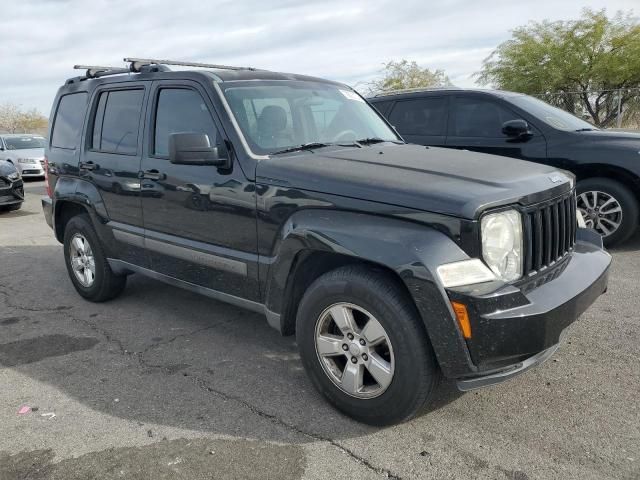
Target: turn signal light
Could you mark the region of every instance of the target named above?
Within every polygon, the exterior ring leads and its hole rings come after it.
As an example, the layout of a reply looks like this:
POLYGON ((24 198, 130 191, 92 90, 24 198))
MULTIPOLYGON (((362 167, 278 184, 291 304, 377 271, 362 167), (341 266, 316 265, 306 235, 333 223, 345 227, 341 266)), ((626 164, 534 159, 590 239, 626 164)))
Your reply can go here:
POLYGON ((457 319, 460 328, 465 339, 470 339, 472 336, 470 322, 468 312, 466 306, 462 303, 454 301, 451 301, 451 304, 457 319))

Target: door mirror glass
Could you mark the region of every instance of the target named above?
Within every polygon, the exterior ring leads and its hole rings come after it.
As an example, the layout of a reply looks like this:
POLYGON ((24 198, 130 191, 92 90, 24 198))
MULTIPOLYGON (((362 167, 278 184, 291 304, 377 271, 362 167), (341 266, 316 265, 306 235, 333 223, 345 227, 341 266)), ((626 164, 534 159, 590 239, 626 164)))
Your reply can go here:
POLYGON ((172 163, 176 164, 199 165, 212 165, 220 167, 226 167, 230 166, 230 158, 229 153, 224 145, 211 146, 209 136, 203 133, 174 133, 169 136, 169 158, 172 163))
POLYGON ((502 133, 511 138, 516 139, 522 140, 530 138, 532 135, 532 133, 527 122, 521 119, 515 119, 513 120, 509 120, 503 123, 502 128, 502 133))

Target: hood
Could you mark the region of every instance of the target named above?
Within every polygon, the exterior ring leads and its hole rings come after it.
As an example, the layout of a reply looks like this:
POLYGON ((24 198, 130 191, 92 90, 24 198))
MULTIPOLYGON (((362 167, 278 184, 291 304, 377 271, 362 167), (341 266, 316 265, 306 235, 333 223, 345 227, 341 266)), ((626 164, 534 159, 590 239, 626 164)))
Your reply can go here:
POLYGON ((44 152, 44 148, 35 148, 31 149, 27 149, 5 150, 4 153, 7 157, 18 159, 16 158, 31 158, 39 160, 43 159, 45 155, 44 152))
POLYGON ((0 176, 8 176, 8 175, 17 171, 16 167, 12 164, 11 163, 4 160, 0 160, 0 176))
POLYGON ((636 131, 628 131, 607 129, 609 130, 597 130, 578 132, 574 132, 574 135, 581 141, 588 140, 586 141, 601 143, 616 146, 633 148, 640 151, 640 132, 636 131))
POLYGON ((411 145, 394 145, 386 144, 359 148, 320 149, 315 152, 308 152, 273 156, 257 163, 257 181, 264 184, 284 186, 389 204, 471 219, 477 218, 483 209, 514 203, 531 204, 570 191, 572 180, 570 175, 547 166, 503 157, 467 151, 411 145))

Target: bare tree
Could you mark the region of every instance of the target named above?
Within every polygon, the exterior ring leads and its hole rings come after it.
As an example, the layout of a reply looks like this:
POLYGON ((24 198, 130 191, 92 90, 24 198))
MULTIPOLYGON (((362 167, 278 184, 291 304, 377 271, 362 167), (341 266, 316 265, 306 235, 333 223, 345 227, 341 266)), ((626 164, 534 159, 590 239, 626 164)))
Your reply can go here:
POLYGON ((47 118, 40 114, 36 109, 26 110, 21 109, 18 105, 11 103, 0 104, 0 132, 15 133, 37 133, 42 134, 46 133, 48 122, 47 118))

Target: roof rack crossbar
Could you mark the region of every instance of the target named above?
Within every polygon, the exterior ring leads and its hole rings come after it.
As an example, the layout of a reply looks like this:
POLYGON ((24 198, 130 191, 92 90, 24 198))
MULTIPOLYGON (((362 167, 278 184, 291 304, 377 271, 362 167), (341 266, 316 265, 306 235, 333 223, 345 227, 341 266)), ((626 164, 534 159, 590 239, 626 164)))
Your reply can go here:
POLYGON ((139 72, 141 68, 146 65, 170 65, 181 66, 198 67, 229 70, 249 70, 253 71, 257 68, 249 67, 243 67, 204 63, 170 60, 169 60, 134 58, 126 57, 123 61, 131 63, 131 71, 139 72))
POLYGON ((74 65, 73 69, 86 70, 86 78, 97 78, 102 76, 111 75, 121 74, 126 73, 130 73, 130 69, 123 67, 97 66, 95 65, 74 65))

